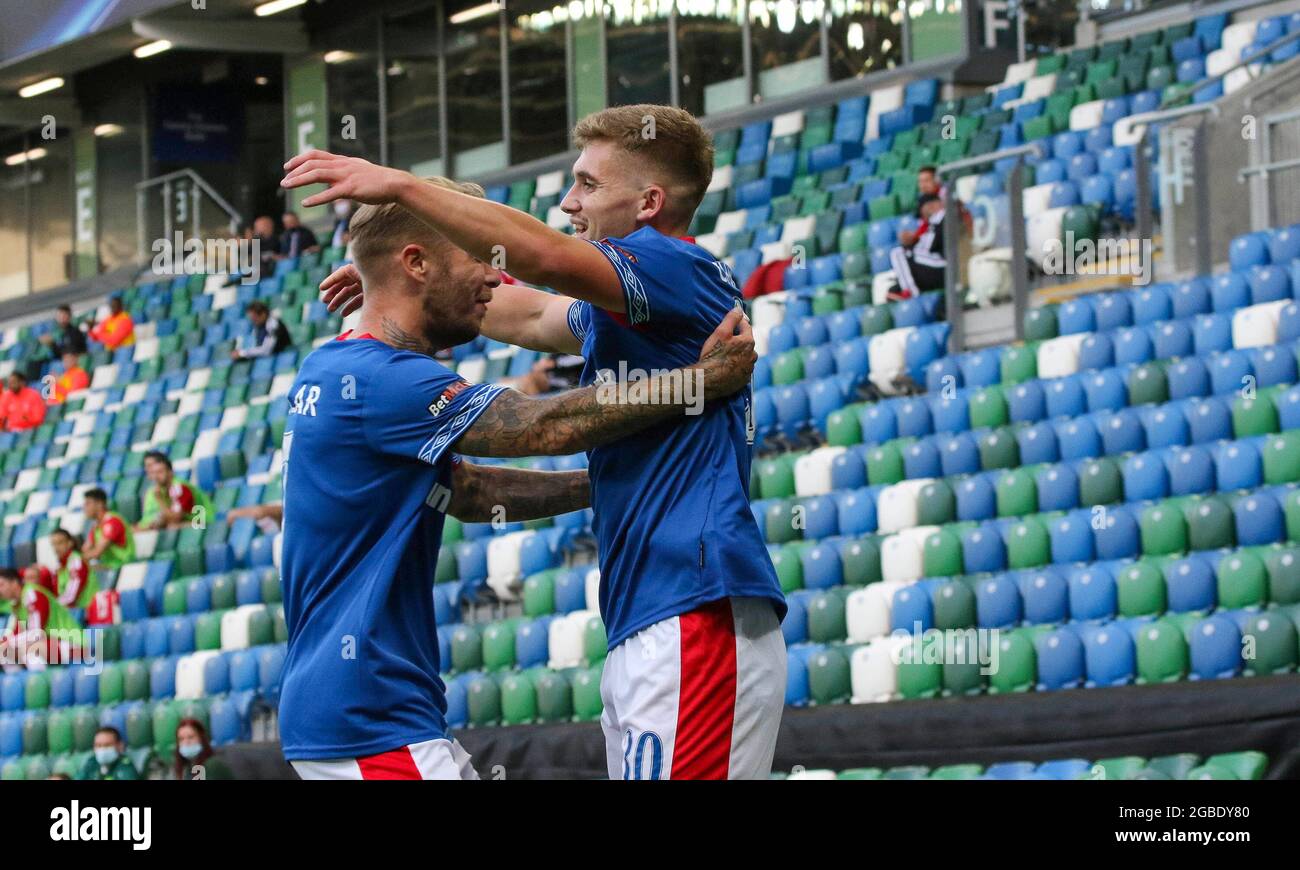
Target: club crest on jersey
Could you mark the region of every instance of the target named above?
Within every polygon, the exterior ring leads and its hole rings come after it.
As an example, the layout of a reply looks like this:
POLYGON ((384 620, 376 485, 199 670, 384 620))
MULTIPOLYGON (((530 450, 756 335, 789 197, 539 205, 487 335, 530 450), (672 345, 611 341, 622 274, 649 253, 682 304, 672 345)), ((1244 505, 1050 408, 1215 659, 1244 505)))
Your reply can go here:
POLYGON ((452 385, 442 392, 438 398, 428 406, 428 411, 432 416, 437 417, 441 411, 445 410, 450 405, 454 398, 470 386, 468 382, 461 380, 452 385))

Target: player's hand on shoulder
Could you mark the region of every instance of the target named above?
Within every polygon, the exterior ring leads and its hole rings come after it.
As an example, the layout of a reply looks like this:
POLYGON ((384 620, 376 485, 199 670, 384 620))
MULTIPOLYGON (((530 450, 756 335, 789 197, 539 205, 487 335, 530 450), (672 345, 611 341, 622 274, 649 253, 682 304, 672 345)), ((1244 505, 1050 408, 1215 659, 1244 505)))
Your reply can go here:
POLYGON ((285 173, 280 185, 285 188, 295 188, 316 184, 325 184, 327 189, 302 200, 303 207, 311 207, 344 198, 363 203, 385 203, 395 201, 406 173, 377 165, 360 158, 343 156, 317 149, 312 149, 296 156, 284 165, 285 173))
POLYGON ((705 390, 706 400, 731 395, 749 383, 757 358, 752 330, 748 319, 742 310, 738 308, 731 310, 702 346, 700 364, 705 373, 705 390))

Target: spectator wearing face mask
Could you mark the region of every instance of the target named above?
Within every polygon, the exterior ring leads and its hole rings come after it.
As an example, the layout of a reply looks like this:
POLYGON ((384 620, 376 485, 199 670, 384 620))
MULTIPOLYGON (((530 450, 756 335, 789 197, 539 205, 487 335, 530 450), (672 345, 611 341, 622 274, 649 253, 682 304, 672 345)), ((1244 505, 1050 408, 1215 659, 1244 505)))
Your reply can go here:
POLYGON ((140 777, 134 765, 125 752, 125 746, 120 733, 115 727, 105 726, 97 730, 94 737, 93 756, 88 758, 79 775, 79 780, 139 780, 140 777))
POLYGON ((179 721, 176 732, 176 750, 173 768, 175 779, 183 781, 196 780, 229 780, 235 779, 229 767, 212 748, 208 734, 201 722, 191 717, 179 721))

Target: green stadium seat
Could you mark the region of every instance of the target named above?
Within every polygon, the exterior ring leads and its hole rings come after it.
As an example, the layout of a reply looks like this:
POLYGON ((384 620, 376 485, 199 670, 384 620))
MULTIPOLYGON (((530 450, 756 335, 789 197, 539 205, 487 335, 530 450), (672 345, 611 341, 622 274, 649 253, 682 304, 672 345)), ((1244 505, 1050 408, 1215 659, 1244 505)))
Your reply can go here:
POLYGON ((1268 577, 1268 598, 1270 602, 1279 605, 1289 605, 1300 603, 1300 549, 1292 548, 1284 548, 1269 552, 1265 560, 1268 577))
POLYGON ((1020 465, 1019 445, 1011 429, 1003 427, 989 432, 980 438, 978 446, 982 469, 987 470, 1015 468, 1020 465))
POLYGON ((881 445, 869 451, 867 458, 867 470, 868 480, 871 485, 888 484, 897 483, 905 479, 905 472, 902 452, 897 442, 892 441, 881 445))
POLYGON ((952 488, 946 481, 939 479, 931 482, 922 487, 917 498, 918 524, 922 526, 937 525, 952 522, 956 519, 956 499, 952 488))
POLYGON ((1269 600, 1268 573, 1263 560, 1251 550, 1239 550, 1223 557, 1218 566, 1217 575, 1217 589, 1219 606, 1228 609, 1237 609, 1262 606, 1269 600))
POLYGON ((1122 475, 1118 466, 1114 461, 1104 457, 1088 461, 1083 467, 1079 475, 1080 504, 1086 506, 1112 504, 1123 500, 1123 488, 1122 475))
POLYGON ((1261 451, 1262 455, 1264 480, 1268 485, 1278 485, 1300 481, 1300 434, 1293 432, 1285 432, 1275 437, 1267 439, 1261 451))
POLYGON ((1136 645, 1137 678, 1139 683, 1162 683, 1183 680, 1187 674, 1189 657, 1187 641, 1181 628, 1175 624, 1164 620, 1156 620, 1143 626, 1137 632, 1136 645))
POLYGON ((1168 555, 1187 551, 1187 526, 1182 512, 1169 503, 1160 503, 1145 509, 1140 516, 1139 522, 1143 554, 1150 556, 1168 555))
POLYGON ((539 715, 537 689, 533 677, 527 673, 516 673, 503 676, 500 685, 502 723, 506 725, 528 724, 537 721, 539 715))
POLYGON ((1230 772, 1237 780, 1259 780, 1263 778, 1268 764, 1267 756, 1260 752, 1252 751, 1247 751, 1214 755, 1205 760, 1205 765, 1218 768, 1230 772))
POLYGON ((1297 626, 1278 611, 1267 611, 1251 617, 1243 634, 1243 656, 1246 661, 1244 672, 1252 676, 1295 672, 1300 653, 1297 649, 1297 626))
POLYGON ((1044 523, 1035 517, 1027 517, 1011 528, 1007 546, 1007 555, 1008 567, 1014 570, 1040 566, 1051 562, 1051 544, 1050 535, 1044 523))
POLYGON ((948 529, 942 529, 928 536, 923 551, 923 571, 926 577, 948 577, 963 574, 963 554, 961 540, 956 532, 948 529))
POLYGON ((1028 691, 1036 681, 1036 655, 1032 641, 1027 633, 1019 630, 1008 632, 1002 632, 998 639, 999 666, 989 677, 988 692, 992 694, 1028 691))
POLYGON ((823 704, 840 703, 847 701, 851 693, 851 685, 849 661, 845 653, 838 648, 831 647, 821 651, 810 657, 807 663, 808 668, 810 696, 812 704, 823 704))
POLYGON ((536 678, 537 718, 543 722, 566 722, 572 720, 574 713, 573 688, 568 679, 563 673, 552 671, 544 671, 536 678))
POLYGON ((818 643, 827 643, 842 642, 847 634, 844 595, 834 590, 819 594, 809 602, 807 609, 807 617, 809 640, 818 643))
POLYGON ((501 686, 496 677, 485 673, 470 681, 466 688, 469 719, 470 724, 477 727, 486 727, 496 725, 502 720, 502 695, 501 686))
POLYGON ((1190 500, 1184 503, 1184 514, 1188 528, 1188 547, 1192 550, 1211 550, 1235 546, 1235 524, 1232 509, 1218 497, 1211 497, 1190 500))
POLYGON ((998 480, 996 486, 997 516, 1008 517, 1024 516, 1038 511, 1037 487, 1032 472, 1022 469, 1016 469, 1003 474, 998 480))
POLYGON ((599 718, 603 710, 603 705, 600 692, 601 667, 598 666, 579 670, 572 676, 574 717, 579 721, 593 721, 599 718))
POLYGON ((952 580, 936 588, 932 596, 934 627, 941 630, 968 628, 976 624, 976 599, 971 586, 959 580, 952 580))
POLYGON ((483 666, 486 670, 500 670, 514 667, 516 663, 515 642, 515 620, 507 620, 490 624, 482 630, 483 666))

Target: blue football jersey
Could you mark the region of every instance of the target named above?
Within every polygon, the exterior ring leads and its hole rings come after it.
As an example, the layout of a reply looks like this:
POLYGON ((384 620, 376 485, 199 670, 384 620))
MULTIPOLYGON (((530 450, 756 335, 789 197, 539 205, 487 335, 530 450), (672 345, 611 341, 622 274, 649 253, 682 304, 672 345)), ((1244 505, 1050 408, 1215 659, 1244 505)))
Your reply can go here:
MULTIPOLYGON (((588 453, 601 576, 600 605, 611 649, 642 628, 724 597, 760 597, 770 599, 782 619, 787 608, 763 538, 751 512, 748 493, 752 453, 752 394, 747 388, 731 398, 705 405, 701 414, 685 414, 588 453)), ((625 237, 592 241, 615 267, 626 297, 626 314, 615 314, 579 301, 570 306, 569 327, 583 343, 583 384, 595 383, 604 371, 618 381, 696 364, 705 340, 741 298, 732 271, 703 248, 644 227, 625 237)))
POLYGON ((279 709, 282 749, 289 760, 362 757, 445 736, 445 687, 441 680, 432 587, 446 511, 451 498, 452 445, 504 388, 469 384, 433 359, 363 336, 326 343, 306 357, 289 395, 290 411, 283 442, 284 525, 281 569, 288 644, 279 709))

